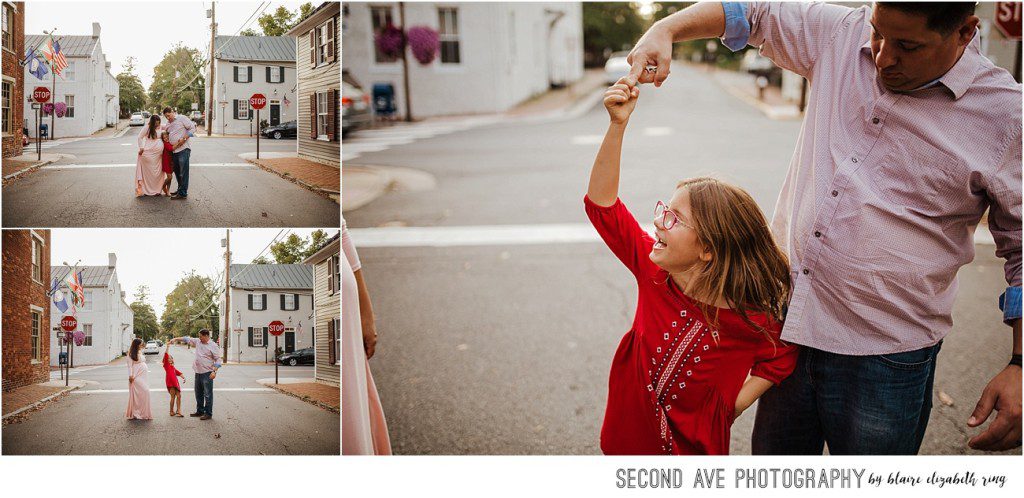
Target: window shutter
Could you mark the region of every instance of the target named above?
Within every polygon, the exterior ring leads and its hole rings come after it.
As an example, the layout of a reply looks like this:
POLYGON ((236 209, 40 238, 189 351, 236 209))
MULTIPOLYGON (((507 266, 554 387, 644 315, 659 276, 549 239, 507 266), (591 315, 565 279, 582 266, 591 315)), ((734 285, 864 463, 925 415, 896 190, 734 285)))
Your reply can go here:
POLYGON ((316 92, 312 92, 310 96, 310 107, 311 125, 310 138, 315 140, 318 136, 317 131, 317 96, 316 92))
POLYGON ((328 37, 326 49, 326 58, 328 62, 333 62, 336 60, 335 55, 335 22, 333 18, 328 21, 328 37))
POLYGON ((279 79, 278 83, 284 83, 285 81, 285 69, 283 66, 279 66, 279 79))
POLYGON ((337 106, 337 95, 338 91, 334 89, 330 89, 328 92, 327 106, 328 104, 327 115, 327 135, 328 141, 334 141, 336 136, 335 130, 336 128, 336 122, 337 114, 336 110, 337 106))
POLYGON ((233 80, 235 83, 239 82, 238 75, 238 66, 236 65, 237 66, 233 66, 233 80))
POLYGON ((336 333, 334 325, 334 320, 330 320, 328 323, 328 332, 327 336, 328 344, 328 354, 329 360, 328 364, 333 366, 336 362, 337 355, 336 346, 336 342, 335 337, 336 333))
MULTIPOLYGON (((234 98, 233 103, 233 116, 235 120, 239 120, 239 100, 234 98)), ((252 309, 251 306, 251 298, 252 296, 250 294, 250 310, 252 309)))
POLYGON ((271 83, 272 83, 271 76, 271 68, 272 67, 268 66, 266 68, 266 82, 271 83))
POLYGON ((299 303, 299 295, 297 294, 293 294, 294 298, 293 297, 294 306, 295 306, 292 311, 296 311, 300 308, 299 303))
POLYGON ((248 346, 253 348, 254 344, 254 338, 253 327, 248 327, 248 346))
MULTIPOLYGON (((248 310, 254 310, 253 305, 253 295, 249 293, 248 298, 248 310)), ((235 101, 236 105, 236 115, 237 113, 237 100, 235 101)), ((237 119, 237 114, 236 117, 237 119)))
POLYGON ((252 72, 252 66, 247 66, 247 72, 248 70, 247 77, 247 82, 252 82, 252 77, 253 79, 252 72))
POLYGON ((262 306, 261 310, 267 310, 267 294, 262 294, 262 306))
POLYGON ((317 30, 314 27, 309 33, 310 55, 310 67, 312 68, 316 66, 316 37, 315 35, 317 30))
POLYGON ((263 327, 262 331, 263 337, 263 343, 265 348, 268 347, 268 327, 263 327))
POLYGON ((333 258, 328 258, 328 263, 327 268, 328 272, 327 281, 327 288, 329 295, 334 295, 334 262, 333 258))
POLYGON ((280 296, 280 309, 283 311, 287 311, 286 305, 285 294, 282 293, 280 296))

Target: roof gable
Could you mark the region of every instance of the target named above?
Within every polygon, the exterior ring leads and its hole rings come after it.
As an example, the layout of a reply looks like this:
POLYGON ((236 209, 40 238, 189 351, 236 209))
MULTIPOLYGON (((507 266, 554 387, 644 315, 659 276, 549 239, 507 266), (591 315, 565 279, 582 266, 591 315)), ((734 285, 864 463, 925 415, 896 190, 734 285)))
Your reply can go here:
POLYGON ((314 278, 312 266, 300 264, 232 264, 230 268, 231 276, 231 287, 236 288, 263 289, 279 289, 312 290, 314 278))
POLYGON ((295 62, 295 42, 291 37, 283 36, 278 37, 262 36, 217 36, 215 40, 215 58, 223 60, 254 61, 272 61, 279 62, 284 61, 295 62))

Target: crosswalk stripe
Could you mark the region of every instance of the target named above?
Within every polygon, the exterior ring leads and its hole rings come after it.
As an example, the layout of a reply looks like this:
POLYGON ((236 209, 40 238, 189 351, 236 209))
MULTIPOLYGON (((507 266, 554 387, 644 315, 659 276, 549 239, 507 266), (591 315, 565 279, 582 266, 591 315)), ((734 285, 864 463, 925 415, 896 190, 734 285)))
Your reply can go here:
MULTIPOLYGON (((43 167, 40 169, 84 169, 107 168, 112 168, 135 167, 137 163, 118 163, 116 164, 51 164, 43 167)), ((249 163, 191 163, 189 167, 256 167, 249 163)))
POLYGON ((342 145, 342 162, 358 158, 365 153, 384 151, 394 146, 410 144, 418 140, 426 139, 466 130, 500 121, 499 117, 487 117, 453 122, 430 122, 409 124, 399 123, 386 127, 355 131, 351 136, 344 139, 342 145))
MULTIPOLYGON (((71 392, 74 394, 106 394, 125 393, 129 392, 129 389, 88 389, 84 390, 80 389, 71 392)), ((276 390, 275 389, 262 387, 260 388, 250 387, 252 388, 214 388, 213 392, 272 392, 276 390)), ((166 392, 166 388, 164 389, 150 389, 149 392, 166 392)), ((194 388, 182 388, 181 391, 186 392, 194 391, 194 388)))

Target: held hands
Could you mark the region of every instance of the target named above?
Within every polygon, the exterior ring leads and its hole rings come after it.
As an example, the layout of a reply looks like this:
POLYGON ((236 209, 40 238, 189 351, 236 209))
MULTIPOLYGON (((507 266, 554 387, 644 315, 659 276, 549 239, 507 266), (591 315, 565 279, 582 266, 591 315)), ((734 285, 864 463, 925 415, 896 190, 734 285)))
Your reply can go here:
POLYGON ((1005 368, 991 380, 985 388, 968 422, 968 427, 977 427, 986 421, 994 409, 998 412, 995 419, 985 431, 971 439, 968 444, 971 448, 987 451, 998 451, 1021 447, 1022 425, 1021 413, 1022 407, 1021 367, 1012 365, 1005 368))
POLYGON ((628 78, 631 86, 643 83, 652 83, 659 88, 669 75, 672 55, 672 47, 673 41, 672 34, 666 29, 656 23, 640 39, 627 57, 627 62, 632 66, 628 78), (647 71, 647 67, 656 67, 654 72, 647 71))
POLYGON ((608 88, 604 95, 604 104, 609 114, 612 123, 623 124, 627 122, 629 117, 635 108, 636 103, 639 96, 639 87, 630 83, 631 76, 627 76, 622 78, 615 84, 608 88))
POLYGON ((144 149, 140 148, 138 151, 138 154, 139 156, 143 155, 144 149))

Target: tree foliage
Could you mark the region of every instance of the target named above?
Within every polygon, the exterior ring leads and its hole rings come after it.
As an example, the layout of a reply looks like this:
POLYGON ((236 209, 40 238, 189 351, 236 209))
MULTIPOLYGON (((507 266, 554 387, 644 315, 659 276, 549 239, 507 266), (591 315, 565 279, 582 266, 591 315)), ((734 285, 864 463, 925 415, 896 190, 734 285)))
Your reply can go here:
POLYGON ((216 286, 211 278, 199 275, 193 270, 183 276, 178 282, 173 290, 166 297, 166 303, 164 312, 161 318, 161 325, 164 333, 170 337, 191 336, 198 336, 198 330, 205 328, 211 330, 215 341, 219 336, 219 310, 217 305, 218 293, 216 286))
POLYGON ((149 294, 148 286, 140 285, 137 289, 134 295, 134 301, 129 305, 134 314, 134 331, 135 335, 147 341, 155 338, 160 335, 160 328, 158 324, 154 309, 147 301, 149 294))
MULTIPOLYGON (((260 16, 257 21, 264 36, 283 36, 303 19, 311 13, 314 9, 313 5, 308 2, 301 5, 298 11, 292 12, 283 6, 279 6, 273 13, 266 13, 260 16)), ((254 36, 258 34, 250 28, 240 33, 243 36, 254 36)))
MULTIPOLYGON (((324 230, 317 230, 311 233, 308 239, 300 237, 294 233, 289 235, 285 240, 275 243, 270 246, 270 251, 274 258, 274 262, 278 264, 299 264, 306 258, 311 255, 324 246, 329 237, 324 230)), ((253 261, 258 264, 268 264, 270 263, 264 256, 253 261)))
POLYGON ((161 61, 154 69, 153 81, 150 86, 148 94, 148 106, 152 112, 158 112, 165 106, 169 106, 180 112, 186 112, 191 109, 191 104, 197 103, 200 109, 205 109, 205 60, 203 54, 200 50, 184 46, 180 42, 166 53, 161 61))
POLYGON ((582 6, 585 62, 589 66, 598 66, 604 63, 610 54, 617 51, 629 50, 640 37, 646 29, 648 22, 639 12, 635 3, 629 2, 584 2, 582 6))
POLYGON ((123 66, 122 71, 115 77, 119 84, 119 114, 120 118, 126 118, 130 116, 132 112, 141 111, 145 106, 147 97, 145 89, 140 79, 135 73, 135 57, 128 57, 123 66))

